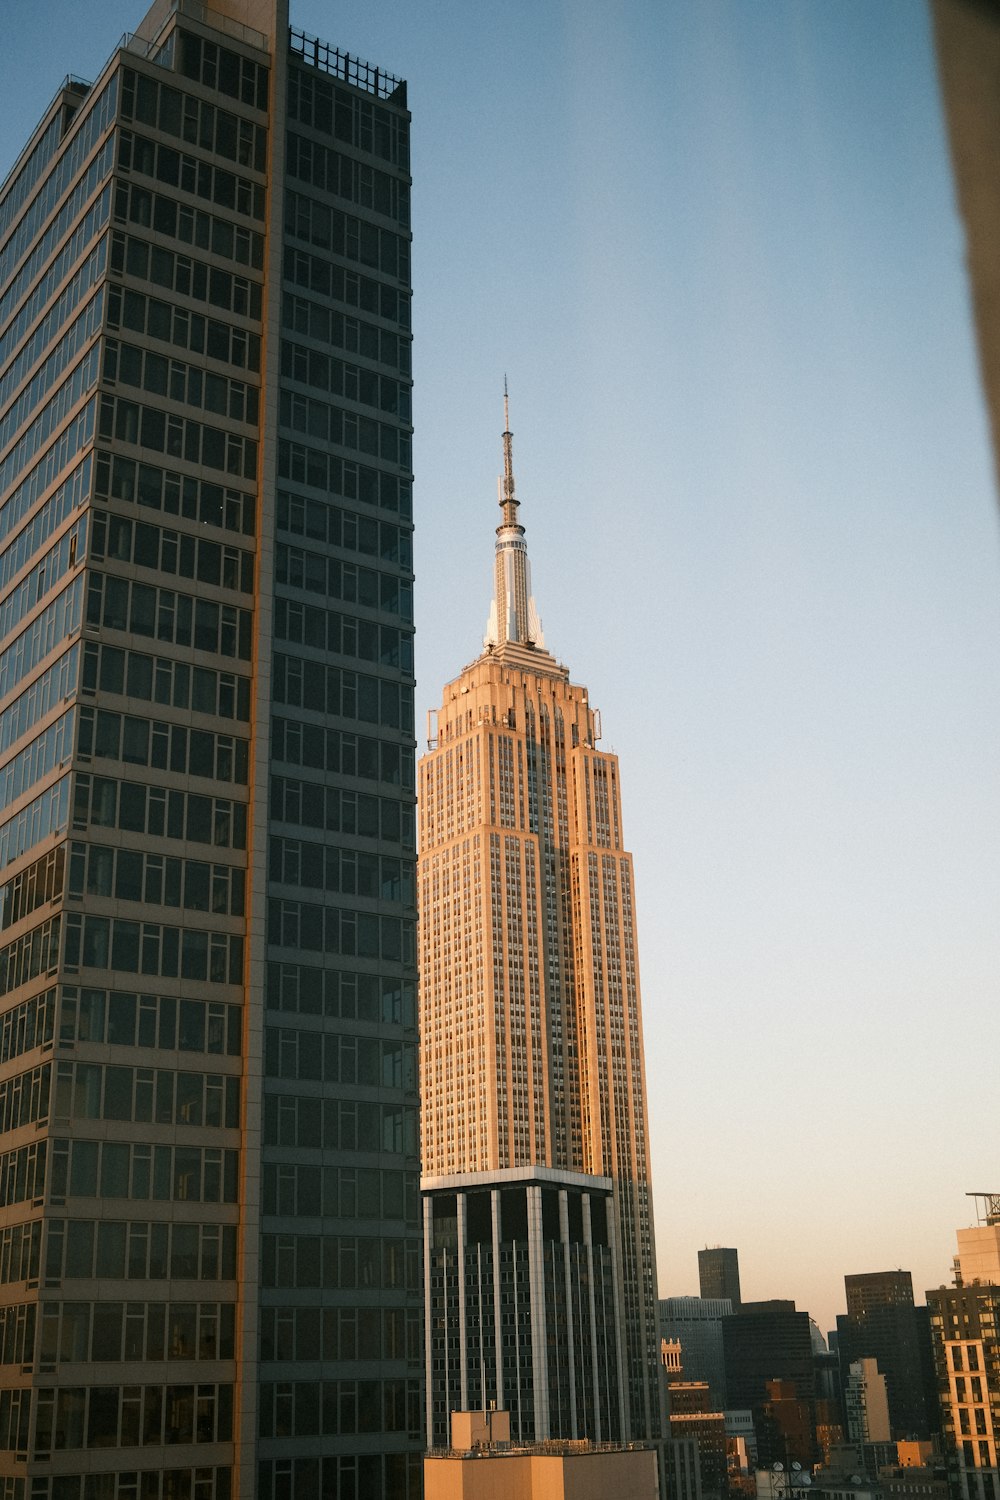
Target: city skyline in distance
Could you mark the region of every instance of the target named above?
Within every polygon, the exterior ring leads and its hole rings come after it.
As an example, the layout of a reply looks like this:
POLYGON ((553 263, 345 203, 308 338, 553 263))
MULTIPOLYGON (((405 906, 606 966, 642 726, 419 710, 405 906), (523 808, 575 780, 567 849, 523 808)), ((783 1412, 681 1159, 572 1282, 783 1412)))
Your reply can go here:
MULTIPOLYGON (((535 583, 552 652, 577 662, 629 768, 629 836, 636 863, 661 1296, 696 1291, 698 1247, 737 1245, 746 1298, 791 1295, 827 1329, 843 1304, 843 1273, 903 1266, 917 1294, 946 1280, 967 1186, 990 1175, 986 1141, 959 1159, 927 1104, 961 1075, 971 1108, 989 1108, 992 1075, 965 1077, 964 1042, 988 1021, 995 998, 997 631, 996 510, 928 21, 912 4, 813 10, 717 5, 670 16, 642 3, 616 25, 590 4, 544 13, 516 4, 500 19, 441 4, 417 18, 399 4, 342 4, 333 19, 313 3, 292 6, 293 21, 407 77, 417 117, 415 220, 418 727, 456 661, 475 656, 491 560, 469 512, 490 516, 495 487, 496 401, 506 367, 517 414, 519 486, 531 509, 535 583), (649 690, 633 693, 641 661, 649 690)), ((58 30, 79 74, 95 76, 115 35, 135 22, 132 4, 100 4, 84 15, 58 0, 44 9, 12 4, 0 142, 8 165, 63 74, 49 41, 58 30)))

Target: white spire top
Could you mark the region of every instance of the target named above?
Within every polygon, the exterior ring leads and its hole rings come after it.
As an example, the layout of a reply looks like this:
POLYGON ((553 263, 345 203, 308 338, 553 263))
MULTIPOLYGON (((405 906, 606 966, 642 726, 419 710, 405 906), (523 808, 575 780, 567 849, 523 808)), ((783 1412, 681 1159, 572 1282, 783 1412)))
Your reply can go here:
POLYGON ((520 503, 516 500, 512 458, 512 435, 509 424, 509 400, 505 375, 504 386, 504 409, 505 429, 503 435, 504 474, 498 481, 498 497, 503 519, 496 531, 495 575, 494 594, 484 644, 493 647, 512 642, 544 649, 542 626, 531 590, 530 570, 523 528, 516 519, 520 503))

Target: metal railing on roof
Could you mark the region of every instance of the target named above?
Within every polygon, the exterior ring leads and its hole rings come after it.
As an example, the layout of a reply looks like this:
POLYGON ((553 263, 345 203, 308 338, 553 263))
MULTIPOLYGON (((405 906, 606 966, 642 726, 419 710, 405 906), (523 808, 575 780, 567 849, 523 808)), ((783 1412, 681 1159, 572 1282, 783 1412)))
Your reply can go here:
POLYGON ((293 28, 289 28, 289 44, 291 52, 307 63, 353 86, 364 90, 380 98, 406 105, 406 83, 393 75, 370 64, 358 57, 334 47, 318 38, 293 28))

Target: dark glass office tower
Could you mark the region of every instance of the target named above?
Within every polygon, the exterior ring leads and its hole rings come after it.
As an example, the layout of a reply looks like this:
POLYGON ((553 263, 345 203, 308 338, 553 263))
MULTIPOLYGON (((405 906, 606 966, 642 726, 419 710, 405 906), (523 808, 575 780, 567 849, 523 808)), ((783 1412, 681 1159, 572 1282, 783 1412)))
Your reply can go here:
POLYGON ((0 1500, 227 1500, 231 1497, 399 1497, 419 1494, 422 1410, 415 1028, 408 115, 404 83, 288 28, 286 0, 164 0, 121 42, 94 85, 67 78, 0 190, 0 1274, 0 1500))

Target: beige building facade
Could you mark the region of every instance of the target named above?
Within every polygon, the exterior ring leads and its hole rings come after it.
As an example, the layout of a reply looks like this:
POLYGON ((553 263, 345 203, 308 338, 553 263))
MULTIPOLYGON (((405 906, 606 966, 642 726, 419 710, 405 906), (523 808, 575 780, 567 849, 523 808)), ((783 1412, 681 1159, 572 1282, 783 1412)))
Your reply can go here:
POLYGON ((483 653, 446 687, 418 770, 421 1066, 429 1442, 444 1445, 450 1410, 491 1401, 511 1410, 514 1440, 535 1441, 554 1437, 620 1441, 660 1434, 655 1276, 633 869, 624 841, 618 760, 599 748, 600 720, 586 692, 545 648, 515 499, 509 423, 504 442, 494 597, 483 653))

